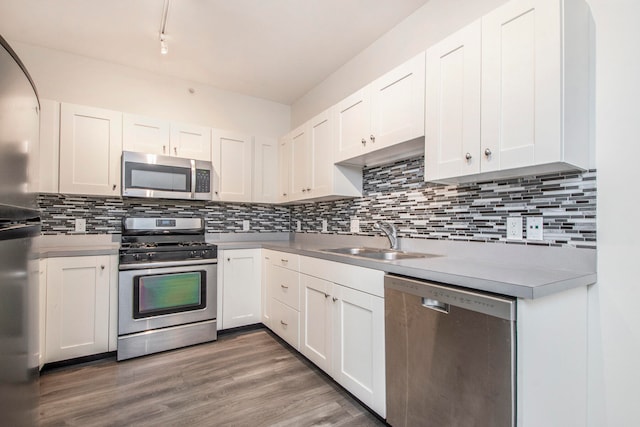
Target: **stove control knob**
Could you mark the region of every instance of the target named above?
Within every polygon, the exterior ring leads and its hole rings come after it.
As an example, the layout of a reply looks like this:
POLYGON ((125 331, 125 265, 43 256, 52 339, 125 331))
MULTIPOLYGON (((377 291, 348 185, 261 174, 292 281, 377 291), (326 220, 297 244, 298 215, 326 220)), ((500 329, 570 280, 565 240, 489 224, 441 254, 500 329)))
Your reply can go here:
POLYGON ((197 252, 195 251, 190 251, 189 253, 189 257, 191 257, 192 258, 197 256, 197 252))
POLYGON ((133 258, 135 261, 139 261, 140 259, 140 255, 139 253, 135 253, 133 254, 133 258))
POLYGON ((147 259, 149 260, 153 260, 151 259, 154 258, 154 253, 150 253, 152 252, 145 254, 147 255, 147 259))

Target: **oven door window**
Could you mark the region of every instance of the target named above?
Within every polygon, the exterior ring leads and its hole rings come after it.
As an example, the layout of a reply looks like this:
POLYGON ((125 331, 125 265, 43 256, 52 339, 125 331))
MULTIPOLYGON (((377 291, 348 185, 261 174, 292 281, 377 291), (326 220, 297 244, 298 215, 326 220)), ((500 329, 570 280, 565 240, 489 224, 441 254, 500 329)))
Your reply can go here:
POLYGON ((134 288, 133 315, 135 319, 202 309, 206 307, 206 271, 197 271, 196 272, 176 273, 156 275, 135 276, 134 281, 134 288))
POLYGON ((131 188, 162 191, 191 192, 191 169, 186 167, 169 166, 153 164, 148 164, 132 162, 125 162, 125 188, 131 188))

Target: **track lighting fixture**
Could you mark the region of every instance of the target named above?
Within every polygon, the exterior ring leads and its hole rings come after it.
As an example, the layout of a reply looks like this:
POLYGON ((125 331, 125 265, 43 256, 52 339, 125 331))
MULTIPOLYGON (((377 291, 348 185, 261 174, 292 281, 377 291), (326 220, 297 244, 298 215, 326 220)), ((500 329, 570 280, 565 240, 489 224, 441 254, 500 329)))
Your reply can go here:
POLYGON ((163 10, 160 28, 160 53, 165 56, 168 52, 168 44, 166 38, 166 29, 169 9, 171 0, 164 0, 163 10))

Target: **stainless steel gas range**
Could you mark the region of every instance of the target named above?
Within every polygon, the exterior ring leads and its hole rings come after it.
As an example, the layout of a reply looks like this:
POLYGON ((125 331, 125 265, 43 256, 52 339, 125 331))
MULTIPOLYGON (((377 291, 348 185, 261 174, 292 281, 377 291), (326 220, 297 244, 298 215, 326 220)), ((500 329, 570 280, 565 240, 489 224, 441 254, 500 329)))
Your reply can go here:
POLYGON ((124 217, 123 222, 119 267, 118 316, 118 337, 117 360, 123 360, 144 355, 214 340, 217 338, 216 317, 217 289, 217 246, 205 242, 204 218, 130 217, 124 217))

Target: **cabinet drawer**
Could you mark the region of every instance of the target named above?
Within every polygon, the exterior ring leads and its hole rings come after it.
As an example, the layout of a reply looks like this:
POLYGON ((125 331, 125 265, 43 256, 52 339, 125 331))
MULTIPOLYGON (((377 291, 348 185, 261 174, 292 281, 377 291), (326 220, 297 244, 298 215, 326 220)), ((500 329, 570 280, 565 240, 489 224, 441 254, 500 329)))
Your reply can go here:
POLYGON ((271 265, 270 286, 270 293, 272 297, 289 306, 299 311, 299 272, 273 265, 271 265))
POLYGON ((299 312, 275 299, 272 299, 271 314, 271 327, 274 332, 296 349, 299 349, 299 312))
POLYGON ((272 252, 270 259, 273 265, 282 267, 297 271, 299 270, 299 256, 294 254, 282 252, 272 252))

